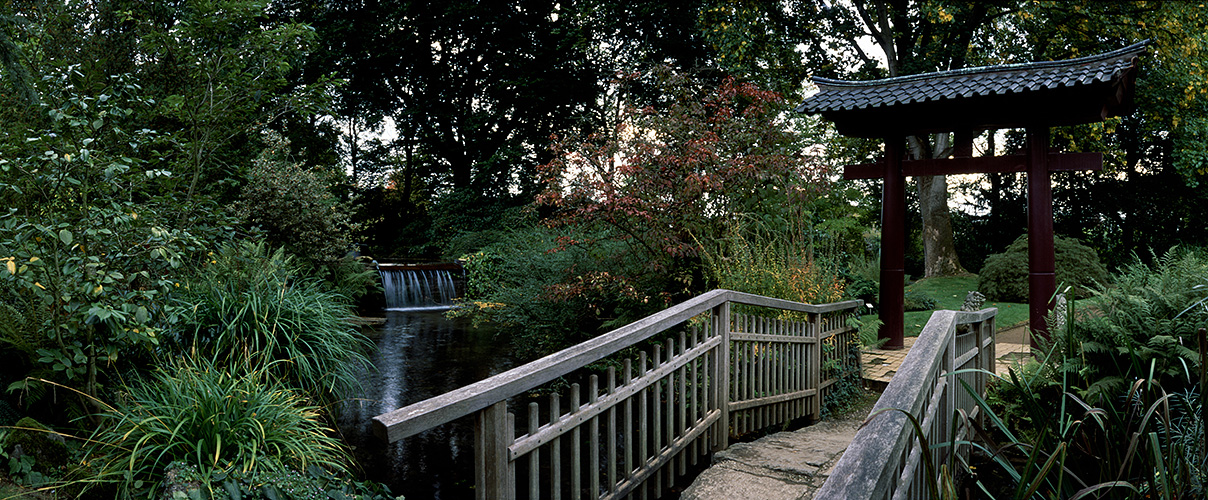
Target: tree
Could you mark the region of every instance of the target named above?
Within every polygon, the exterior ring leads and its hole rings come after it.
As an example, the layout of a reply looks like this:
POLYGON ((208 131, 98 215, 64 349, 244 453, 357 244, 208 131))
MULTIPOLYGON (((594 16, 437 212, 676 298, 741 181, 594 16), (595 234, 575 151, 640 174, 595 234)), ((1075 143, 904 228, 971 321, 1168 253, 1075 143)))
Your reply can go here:
POLYGON ((547 187, 537 201, 555 208, 554 224, 603 225, 617 230, 634 251, 644 256, 652 270, 667 271, 679 260, 699 257, 700 241, 719 237, 722 223, 738 214, 769 213, 769 207, 800 201, 804 194, 816 193, 826 185, 825 169, 802 154, 795 137, 787 133, 775 116, 783 101, 779 95, 730 78, 715 88, 698 88, 691 79, 664 70, 659 76, 672 100, 666 107, 627 108, 615 133, 560 138, 553 143, 554 160, 540 168, 547 187))

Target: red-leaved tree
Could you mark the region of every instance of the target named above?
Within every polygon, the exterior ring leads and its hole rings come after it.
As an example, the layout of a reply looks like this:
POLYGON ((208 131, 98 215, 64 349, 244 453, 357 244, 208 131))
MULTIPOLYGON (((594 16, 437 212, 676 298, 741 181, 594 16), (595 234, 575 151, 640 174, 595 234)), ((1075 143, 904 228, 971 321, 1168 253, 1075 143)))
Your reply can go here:
MULTIPOLYGON (((666 98, 663 104, 639 108, 622 104, 615 125, 600 133, 553 137, 554 160, 539 167, 546 187, 537 202, 554 208, 551 225, 604 225, 648 261, 649 271, 664 271, 681 259, 693 259, 701 253, 701 242, 720 236, 726 221, 740 214, 784 213, 787 207, 823 190, 827 184, 826 168, 812 156, 784 122, 789 109, 780 95, 728 77, 716 86, 702 86, 690 79, 663 69, 654 73, 666 98)), ((616 83, 622 86, 638 77, 629 74, 616 83)), ((562 240, 564 246, 581 243, 570 239, 562 240)))

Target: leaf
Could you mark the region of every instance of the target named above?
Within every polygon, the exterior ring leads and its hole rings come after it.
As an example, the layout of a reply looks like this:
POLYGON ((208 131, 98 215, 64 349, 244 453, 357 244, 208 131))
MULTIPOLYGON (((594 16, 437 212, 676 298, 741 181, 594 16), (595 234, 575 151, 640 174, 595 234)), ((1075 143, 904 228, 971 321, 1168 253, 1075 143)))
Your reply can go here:
POLYGON ((11 275, 15 275, 17 271, 16 268, 15 261, 13 260, 10 260, 6 261, 6 267, 8 271, 11 275))
POLYGON ((66 229, 61 229, 58 236, 61 241, 66 245, 71 245, 74 239, 72 233, 66 229))

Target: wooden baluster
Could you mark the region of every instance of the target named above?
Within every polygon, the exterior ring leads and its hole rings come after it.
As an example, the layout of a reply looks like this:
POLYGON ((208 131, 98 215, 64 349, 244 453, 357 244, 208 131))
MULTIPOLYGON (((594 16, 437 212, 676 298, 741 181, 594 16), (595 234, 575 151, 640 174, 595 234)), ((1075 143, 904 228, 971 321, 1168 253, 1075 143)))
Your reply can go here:
MULTIPOLYGON (((529 453, 529 496, 530 500, 539 500, 540 496, 539 491, 540 453, 539 447, 529 453)), ((535 402, 531 402, 528 408, 528 432, 530 436, 535 435, 540 428, 539 419, 539 405, 535 402)))
MULTIPOLYGON (((679 382, 677 403, 678 409, 676 415, 678 419, 677 425, 676 438, 686 434, 687 424, 687 420, 688 400, 689 396, 687 388, 687 365, 681 365, 679 369, 678 382, 679 382)), ((679 468, 678 475, 684 475, 687 473, 686 466, 685 453, 682 451, 676 455, 679 468)), ((686 332, 681 331, 679 338, 680 356, 686 356, 687 348, 686 332)))
MULTIPOLYGON (((633 395, 625 399, 623 409, 624 447, 624 478, 627 479, 631 478, 635 469, 633 458, 633 422, 632 403, 635 396, 633 395)), ((623 384, 627 389, 632 383, 632 359, 626 358, 623 363, 623 384)))
MULTIPOLYGON (((665 400, 665 412, 663 424, 665 429, 665 438, 666 448, 670 451, 676 437, 674 426, 676 396, 675 391, 676 373, 673 371, 666 376, 667 390, 667 394, 665 400)), ((672 487, 675 485, 674 466, 674 461, 668 461, 664 468, 667 478, 667 487, 672 487)), ((676 356, 675 343, 673 339, 666 339, 666 362, 671 363, 676 356)))
MULTIPOLYGON (((692 389, 690 395, 690 420, 692 428, 696 428, 700 419, 698 411, 698 405, 703 386, 698 369, 709 357, 705 354, 695 360, 691 364, 691 371, 690 375, 692 382, 692 389)), ((701 453, 699 445, 703 443, 706 435, 702 434, 697 439, 693 440, 690 448, 691 460, 691 465, 695 466, 697 464, 698 456, 701 453)), ((698 331, 694 328, 691 344, 691 348, 696 348, 699 343, 698 331)))
MULTIPOLYGON (((561 449, 562 435, 553 438, 550 448, 551 456, 550 461, 551 469, 550 484, 551 498, 554 500, 560 500, 562 487, 561 482, 561 476, 562 460, 561 449)), ((561 420, 560 405, 560 398, 559 394, 555 392, 550 395, 550 405, 551 425, 555 425, 561 420)))
MULTIPOLYGON (((649 462, 649 432, 648 403, 650 391, 650 387, 646 386, 639 392, 638 407, 638 424, 639 468, 644 468, 649 462)), ((638 378, 644 377, 647 371, 647 353, 641 350, 639 357, 638 378)), ((639 487, 640 498, 644 500, 647 499, 647 481, 645 479, 639 487)))
MULTIPOLYGON (((593 499, 598 499, 600 494, 600 466, 599 462, 600 454, 599 425, 599 415, 592 417, 589 422, 589 467, 590 471, 589 478, 589 498, 593 499)), ((588 398, 589 405, 594 406, 598 400, 599 388, 597 375, 591 375, 589 379, 588 398)))
MULTIPOLYGON (((770 350, 771 344, 766 342, 758 342, 757 347, 760 353, 758 371, 759 369, 759 375, 756 382, 756 392, 753 396, 759 398, 767 395, 768 391, 770 367, 770 350)), ((767 405, 762 405, 756 408, 756 415, 755 430, 761 430, 769 425, 767 419, 769 409, 767 405)), ((769 326, 768 318, 761 316, 759 319, 759 333, 764 334, 768 333, 769 326)))
MULTIPOLYGON (((606 441, 607 463, 606 467, 607 471, 608 491, 615 492, 617 483, 617 444, 616 440, 617 430, 616 405, 612 405, 608 410, 607 434, 606 441)), ((609 366, 607 373, 607 383, 608 389, 607 394, 611 396, 616 390, 616 371, 615 366, 609 366)))
MULTIPOLYGON (((652 449, 653 459, 660 455, 662 448, 662 413, 661 380, 657 380, 653 382, 653 392, 651 401, 652 411, 652 420, 651 425, 653 433, 652 449)), ((655 344, 653 350, 652 368, 656 369, 661 365, 662 359, 662 346, 659 344, 655 344)), ((656 498, 663 496, 663 479, 661 474, 654 474, 655 480, 654 489, 656 498)))
MULTIPOLYGON (((575 426, 571 431, 571 488, 570 492, 572 500, 579 500, 581 497, 582 477, 581 456, 582 458, 581 441, 582 426, 575 426)), ((575 383, 571 385, 570 400, 571 398, 571 410, 568 416, 572 418, 580 411, 580 388, 579 384, 575 383)))

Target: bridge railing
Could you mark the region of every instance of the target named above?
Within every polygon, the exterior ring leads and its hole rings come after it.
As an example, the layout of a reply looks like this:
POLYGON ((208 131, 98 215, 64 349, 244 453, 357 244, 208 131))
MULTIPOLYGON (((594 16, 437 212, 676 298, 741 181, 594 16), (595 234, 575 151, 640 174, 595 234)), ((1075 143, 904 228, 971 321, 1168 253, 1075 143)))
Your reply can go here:
POLYGON ((855 498, 877 500, 925 499, 930 497, 928 482, 926 459, 937 468, 950 457, 950 453, 968 453, 967 446, 935 446, 944 443, 957 443, 968 440, 969 429, 952 418, 957 409, 963 409, 974 419, 979 418, 979 412, 974 400, 960 382, 963 381, 980 395, 984 395, 986 384, 995 367, 995 307, 975 312, 935 311, 872 410, 874 416, 860 430, 814 498, 855 498), (920 426, 931 448, 925 450, 903 411, 907 412, 921 422, 920 426))
POLYGON ((471 385, 373 418, 374 432, 392 442, 470 414, 475 418, 475 490, 478 498, 619 498, 633 493, 642 498, 657 498, 705 454, 725 448, 731 438, 803 417, 818 418, 825 396, 842 376, 859 377, 858 339, 847 321, 862 303, 857 301, 812 305, 717 289, 583 343, 471 385), (608 358, 602 381, 596 373, 562 391, 548 390, 548 383, 608 358), (545 385, 544 403, 532 402, 510 413, 507 402, 545 385))

